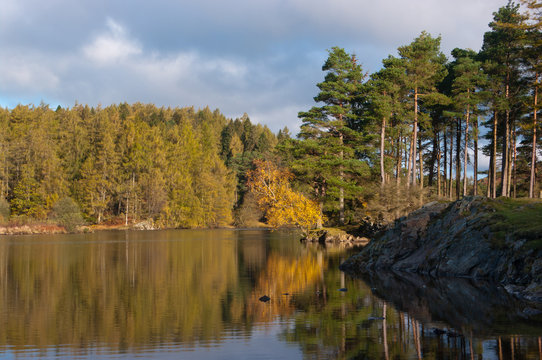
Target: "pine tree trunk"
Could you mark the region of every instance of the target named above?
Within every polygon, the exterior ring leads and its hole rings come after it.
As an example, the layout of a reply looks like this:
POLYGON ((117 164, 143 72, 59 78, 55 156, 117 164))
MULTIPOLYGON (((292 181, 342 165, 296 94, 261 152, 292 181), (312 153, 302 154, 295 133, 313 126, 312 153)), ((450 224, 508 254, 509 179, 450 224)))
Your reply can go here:
POLYGON ((396 173, 396 180, 397 186, 399 186, 401 181, 401 174, 402 154, 402 150, 401 148, 402 142, 400 135, 397 141, 397 154, 396 173))
MULTIPOLYGON (((339 221, 341 225, 344 224, 345 220, 345 216, 344 195, 344 189, 342 185, 339 188, 339 221)), ((344 173, 342 165, 342 162, 344 158, 344 152, 342 148, 343 144, 343 135, 341 132, 339 136, 341 149, 339 157, 340 156, 341 163, 339 176, 341 183, 344 179, 344 173)))
POLYGON ((441 158, 440 139, 440 132, 437 132, 437 161, 437 197, 440 197, 441 193, 441 174, 440 170, 441 158))
POLYGON ((512 159, 513 163, 512 164, 512 168, 511 172, 512 172, 513 193, 513 198, 517 198, 517 188, 516 159, 516 155, 517 151, 516 142, 517 140, 515 128, 514 127, 512 142, 513 140, 513 155, 512 159))
POLYGON ((428 187, 432 187, 434 183, 435 173, 435 164, 437 160, 437 154, 438 150, 437 141, 438 131, 435 131, 434 135, 433 136, 433 141, 431 155, 429 168, 428 181, 428 187))
MULTIPOLYGON (((502 186, 501 195, 507 197, 508 195, 508 178, 509 166, 508 168, 509 160, 509 150, 510 132, 509 115, 510 113, 508 108, 505 113, 505 129, 503 149, 502 172, 501 176, 502 182, 502 186)), ((509 89, 508 84, 506 84, 506 99, 508 99, 508 93, 509 89)))
POLYGON ((493 170, 494 166, 493 162, 494 162, 493 152, 491 152, 490 155, 490 163, 488 171, 487 184, 487 190, 486 195, 489 199, 493 197, 493 192, 492 188, 493 184, 493 170))
POLYGON ((443 153, 444 157, 443 162, 444 177, 443 175, 444 184, 443 193, 445 197, 447 196, 448 192, 448 186, 447 180, 448 182, 447 163, 447 137, 446 128, 445 126, 443 133, 444 146, 443 153))
POLYGON ((380 139, 380 163, 381 181, 381 185, 384 186, 385 184, 385 178, 384 159, 384 150, 385 146, 384 142, 385 140, 385 134, 386 118, 384 117, 383 116, 382 121, 380 139))
POLYGON ((411 160, 412 164, 412 173, 411 175, 412 177, 411 183, 414 187, 416 184, 417 168, 416 164, 417 152, 416 150, 417 140, 418 114, 418 91, 417 86, 414 90, 414 113, 413 136, 413 155, 411 160))
MULTIPOLYGON (((530 175, 529 194, 529 198, 534 198, 534 192, 536 173, 536 164, 537 158, 536 154, 537 138, 537 114, 538 106, 537 108, 538 89, 538 85, 539 84, 535 85, 533 113, 533 136, 532 141, 531 164, 530 175)), ((538 73, 534 75, 537 82, 538 80, 539 74, 538 73)))
POLYGON ((413 147, 413 134, 408 138, 410 138, 410 142, 408 158, 407 165, 407 183, 409 187, 411 184, 412 165, 413 147))
POLYGON ((456 199, 459 199, 461 194, 461 138, 461 119, 457 118, 456 133, 456 187, 455 185, 456 191, 456 199))
POLYGON ((497 196, 497 186, 496 181, 497 177, 496 172, 497 166, 496 168, 497 152, 497 133, 498 127, 497 110, 494 111, 493 141, 492 158, 493 156, 492 169, 492 198, 496 198, 497 196))
POLYGON ((448 196, 451 201, 452 198, 452 186, 453 178, 452 174, 453 168, 453 134, 453 128, 451 125, 450 132, 450 156, 449 175, 450 179, 449 180, 449 192, 448 196))
POLYGON ((473 175, 474 179, 473 190, 473 195, 476 196, 478 195, 478 180, 477 176, 478 170, 478 119, 476 116, 473 125, 474 134, 473 138, 474 142, 474 164, 473 175))
POLYGON ((463 196, 467 196, 467 173, 468 151, 468 140, 469 126, 470 108, 470 104, 467 105, 466 119, 465 140, 464 158, 463 177, 463 196))
POLYGON ((420 182, 420 189, 423 189, 424 185, 423 165, 423 153, 421 139, 418 139, 419 151, 418 150, 419 156, 419 162, 420 178, 419 176, 420 182))

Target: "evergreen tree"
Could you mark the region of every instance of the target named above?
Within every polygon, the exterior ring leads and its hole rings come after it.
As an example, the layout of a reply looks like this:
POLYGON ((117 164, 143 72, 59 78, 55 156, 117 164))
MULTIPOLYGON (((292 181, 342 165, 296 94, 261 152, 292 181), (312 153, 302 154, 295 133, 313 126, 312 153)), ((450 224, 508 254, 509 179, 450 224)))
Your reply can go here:
MULTIPOLYGON (((520 55, 521 42, 524 32, 518 27, 524 19, 519 12, 519 5, 510 2, 505 6, 500 8, 494 15, 493 21, 489 25, 492 30, 485 33, 480 58, 486 62, 485 66, 486 72, 493 79, 489 82, 495 86, 489 90, 493 93, 494 120, 499 118, 503 129, 501 180, 501 196, 509 196, 512 171, 512 156, 515 151, 515 139, 517 119, 513 115, 519 115, 514 111, 520 103, 519 98, 523 89, 520 79, 520 55)), ((493 132, 497 134, 496 125, 493 132)))
MULTIPOLYGON (((356 158, 355 146, 358 135, 352 128, 359 120, 354 108, 354 100, 361 92, 364 75, 354 56, 347 54, 342 48, 334 47, 329 51, 329 55, 321 70, 326 71, 325 80, 316 86, 321 90, 313 99, 318 103, 324 103, 320 107, 316 106, 306 112, 301 112, 297 115, 303 122, 299 136, 301 139, 312 140, 311 145, 305 152, 307 157, 320 162, 322 169, 314 180, 315 190, 322 197, 333 194, 337 196, 339 204, 339 223, 345 223, 345 188, 351 195, 360 190, 352 176, 361 172, 361 164, 356 158)), ((323 206, 322 200, 319 206, 323 206)))
MULTIPOLYGON (((420 111, 420 104, 424 101, 432 103, 445 101, 438 96, 436 89, 436 84, 446 76, 446 70, 444 66, 446 59, 440 50, 440 37, 434 38, 424 31, 410 45, 399 47, 398 51, 403 63, 405 70, 405 81, 404 86, 411 93, 413 108, 412 137, 412 155, 410 159, 409 174, 411 177, 408 181, 411 185, 416 185, 417 169, 416 160, 417 156, 418 136, 418 126, 420 122, 428 121, 426 114, 420 111)), ((422 179, 420 184, 423 188, 423 169, 420 167, 420 179, 422 179)), ((420 160, 422 159, 421 148, 420 146, 420 160)))

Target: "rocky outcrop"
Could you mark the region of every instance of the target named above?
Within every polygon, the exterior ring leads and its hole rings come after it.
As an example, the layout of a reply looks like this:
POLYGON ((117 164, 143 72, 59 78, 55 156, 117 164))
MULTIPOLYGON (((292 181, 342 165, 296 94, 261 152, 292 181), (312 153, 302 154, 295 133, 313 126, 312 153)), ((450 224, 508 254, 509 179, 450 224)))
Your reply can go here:
POLYGON ((152 219, 147 220, 143 221, 142 221, 133 225, 133 229, 136 230, 156 230, 156 228, 152 219))
MULTIPOLYGON (((492 200, 479 197, 467 197, 452 203, 431 203, 412 213, 408 217, 399 219, 393 228, 388 231, 378 240, 374 240, 359 253, 341 265, 341 269, 355 273, 384 269, 425 274, 433 276, 451 276, 478 279, 487 279, 501 284, 511 293, 542 303, 542 250, 536 246, 531 233, 529 238, 522 238, 521 231, 505 233, 496 231, 494 224, 499 218, 493 215, 496 211, 492 200)), ((542 234, 537 234, 541 240, 542 234)))
POLYGON ((361 246, 366 245, 369 241, 369 239, 365 237, 359 237, 349 234, 344 231, 337 229, 320 229, 322 230, 313 231, 300 240, 303 242, 314 243, 318 243, 323 245, 327 245, 331 244, 336 245, 341 245, 352 246, 357 245, 361 246))

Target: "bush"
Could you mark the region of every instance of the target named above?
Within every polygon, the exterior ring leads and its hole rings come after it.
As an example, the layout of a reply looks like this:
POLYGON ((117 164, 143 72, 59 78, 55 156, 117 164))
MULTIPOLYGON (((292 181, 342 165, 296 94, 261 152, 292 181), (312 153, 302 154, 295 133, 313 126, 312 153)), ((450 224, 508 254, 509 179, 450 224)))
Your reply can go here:
POLYGON ((81 214, 80 209, 78 205, 72 198, 68 197, 63 197, 54 204, 52 209, 53 213, 53 218, 57 221, 59 225, 63 226, 69 232, 74 232, 77 228, 85 223, 81 214))
POLYGON ((0 223, 4 222, 8 222, 10 215, 10 206, 7 200, 3 198, 0 198, 0 223))

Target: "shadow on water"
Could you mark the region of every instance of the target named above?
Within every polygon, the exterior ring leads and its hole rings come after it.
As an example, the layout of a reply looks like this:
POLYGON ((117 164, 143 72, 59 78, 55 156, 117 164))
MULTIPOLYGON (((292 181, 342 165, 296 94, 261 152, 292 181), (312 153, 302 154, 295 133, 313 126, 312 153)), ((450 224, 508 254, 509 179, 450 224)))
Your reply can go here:
POLYGON ((513 334, 520 335, 540 335, 542 327, 542 305, 523 301, 511 295, 504 289, 497 285, 486 281, 457 278, 433 278, 410 273, 381 272, 365 273, 362 278, 378 297, 390 303, 400 311, 416 315, 419 321, 430 324, 435 321, 444 322, 461 333, 471 333, 478 336, 496 336, 513 334))

